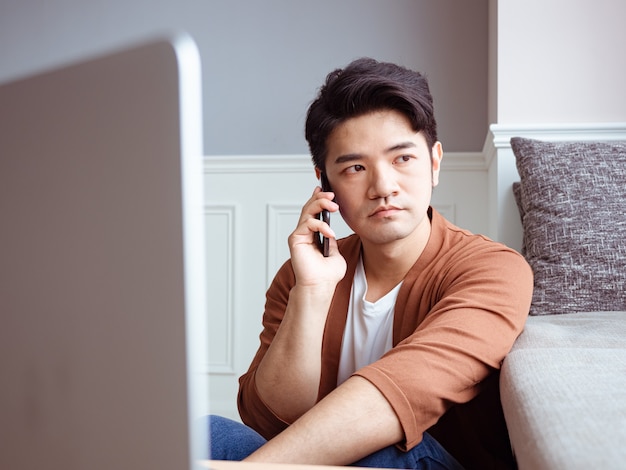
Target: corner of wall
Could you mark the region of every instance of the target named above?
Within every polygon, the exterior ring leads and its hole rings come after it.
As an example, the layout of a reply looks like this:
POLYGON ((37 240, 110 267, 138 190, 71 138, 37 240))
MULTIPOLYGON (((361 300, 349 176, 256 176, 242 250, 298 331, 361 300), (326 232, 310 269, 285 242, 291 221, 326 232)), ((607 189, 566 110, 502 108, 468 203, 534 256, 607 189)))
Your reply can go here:
POLYGON ((514 156, 510 143, 511 138, 515 136, 546 141, 607 141, 626 140, 626 122, 612 122, 608 123, 572 123, 550 124, 491 124, 486 140, 483 151, 488 171, 489 199, 489 234, 492 238, 520 251, 522 243, 522 228, 519 214, 512 190, 513 183, 519 179, 514 156))

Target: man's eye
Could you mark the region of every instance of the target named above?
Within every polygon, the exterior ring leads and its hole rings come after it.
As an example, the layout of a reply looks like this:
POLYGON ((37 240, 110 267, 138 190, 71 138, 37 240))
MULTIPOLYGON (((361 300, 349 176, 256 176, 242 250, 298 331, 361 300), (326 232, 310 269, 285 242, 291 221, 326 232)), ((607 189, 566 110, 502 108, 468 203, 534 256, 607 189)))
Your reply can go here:
POLYGON ((395 160, 400 163, 411 161, 412 157, 411 155, 401 155, 395 160))
POLYGON ((352 166, 347 168, 347 172, 352 173, 354 173, 362 171, 365 169, 362 165, 358 164, 352 166))

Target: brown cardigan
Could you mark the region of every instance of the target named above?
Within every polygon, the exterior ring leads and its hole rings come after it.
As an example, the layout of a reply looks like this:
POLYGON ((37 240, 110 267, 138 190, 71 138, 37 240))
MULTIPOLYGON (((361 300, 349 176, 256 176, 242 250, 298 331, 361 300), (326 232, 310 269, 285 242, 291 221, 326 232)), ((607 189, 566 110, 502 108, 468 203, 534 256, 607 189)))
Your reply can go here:
MULTIPOLYGON (((421 256, 407 274, 397 298, 394 315, 393 348, 376 362, 355 373, 369 380, 385 395, 399 417, 406 439, 398 446, 408 450, 421 441, 423 432, 429 431, 468 468, 506 468, 512 459, 498 397, 497 374, 503 359, 522 330, 529 310, 533 284, 532 271, 521 255, 505 246, 452 225, 434 210, 430 209, 432 229, 430 238, 421 256)), ((260 347, 247 373, 241 377, 238 403, 241 419, 268 439, 279 433, 289 424, 275 415, 260 398, 255 387, 254 373, 278 328, 295 280, 291 265, 288 260, 279 271, 267 293, 260 347)), ((339 248, 348 265, 346 276, 337 286, 327 319, 322 346, 322 368, 318 401, 336 388, 339 358, 353 277, 361 249, 360 239, 354 235, 339 241, 339 248)))

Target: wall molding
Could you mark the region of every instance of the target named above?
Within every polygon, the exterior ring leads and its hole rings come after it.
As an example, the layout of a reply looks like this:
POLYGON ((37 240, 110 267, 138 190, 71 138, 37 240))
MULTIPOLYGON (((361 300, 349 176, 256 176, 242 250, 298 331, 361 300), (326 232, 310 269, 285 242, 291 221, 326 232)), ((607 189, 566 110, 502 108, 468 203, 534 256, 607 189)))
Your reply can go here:
MULTIPOLYGON (((204 173, 218 174, 225 173, 229 174, 258 173, 304 173, 309 174, 313 172, 313 166, 310 155, 305 154, 295 154, 291 155, 236 155, 226 156, 210 155, 204 156, 204 173)), ((483 171, 487 168, 483 152, 444 152, 442 171, 483 171)))
POLYGON ((559 123, 537 124, 491 124, 482 153, 487 169, 491 164, 499 149, 510 149, 510 139, 514 136, 553 142, 564 141, 611 141, 626 140, 626 122, 610 122, 608 123, 559 123))
MULTIPOLYGON (((626 122, 610 122, 606 123, 577 123, 515 124, 491 124, 482 151, 472 152, 444 152, 442 171, 484 171, 488 169, 498 149, 510 148, 510 139, 516 136, 548 141, 562 141, 575 140, 579 141, 602 140, 607 141, 626 140, 626 122)), ((309 173, 314 170, 309 154, 292 154, 288 155, 204 155, 204 172, 213 174, 226 173, 309 173)))
POLYGON ((309 155, 299 154, 301 155, 240 155, 218 156, 210 155, 204 157, 204 172, 213 174, 226 173, 230 174, 253 173, 309 173, 313 172, 313 166, 309 155))
POLYGON ((289 252, 285 253, 287 236, 295 227, 294 218, 296 221, 299 217, 303 207, 299 204, 288 203, 268 203, 266 207, 267 246, 266 271, 266 285, 268 286, 280 267, 285 261, 289 252), (281 256, 282 252, 286 256, 281 256))
MULTIPOLYGON (((487 223, 489 235, 498 240, 507 242, 509 239, 512 246, 517 246, 519 237, 518 214, 510 193, 510 185, 519 178, 509 140, 515 136, 547 141, 609 141, 626 140, 626 122, 601 122, 599 123, 543 123, 492 124, 489 128, 482 151, 474 152, 444 152, 441 169, 443 173, 455 172, 462 178, 471 173, 486 173, 488 185, 487 223)), ((284 175, 288 177, 309 177, 313 175, 313 166, 309 154, 293 154, 289 155, 206 155, 203 160, 203 168, 205 175, 234 176, 257 174, 262 175, 284 175)), ((268 227, 277 231, 281 219, 290 217, 290 213, 269 212, 268 227)), ((273 253, 279 252, 271 246, 267 249, 273 253)))
POLYGON ((484 171, 487 169, 483 152, 444 152, 441 167, 442 171, 484 171))
MULTIPOLYGON (((216 359, 213 355, 209 355, 206 367, 208 374, 231 375, 236 373, 234 364, 235 336, 234 326, 235 320, 235 259, 237 204, 204 204, 204 214, 207 225, 215 228, 206 234, 207 238, 206 243, 207 256, 219 263, 218 269, 213 269, 210 273, 216 273, 220 279, 216 281, 224 284, 215 289, 216 283, 209 278, 208 282, 212 283, 207 286, 207 291, 211 293, 212 300, 210 304, 212 310, 207 313, 211 319, 211 311, 219 311, 225 315, 221 324, 213 319, 211 325, 219 324, 223 329, 215 333, 221 340, 216 342, 223 345, 216 359), (220 305, 224 308, 214 309, 215 305, 220 305), (215 241, 209 238, 216 237, 215 241), (213 246, 218 248, 212 250, 213 246)), ((209 331, 209 339, 214 343, 213 331, 209 331)))

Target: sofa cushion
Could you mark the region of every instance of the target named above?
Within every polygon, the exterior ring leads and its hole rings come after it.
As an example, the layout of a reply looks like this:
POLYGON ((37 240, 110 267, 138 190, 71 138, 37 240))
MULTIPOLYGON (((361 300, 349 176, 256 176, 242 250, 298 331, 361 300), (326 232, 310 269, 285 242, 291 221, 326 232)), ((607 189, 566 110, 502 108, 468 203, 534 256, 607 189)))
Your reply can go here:
POLYGON ((590 311, 626 310, 626 142, 585 142, 553 143, 514 137, 511 142, 521 180, 518 186, 514 188, 524 230, 523 252, 534 272, 536 281, 530 315, 536 315, 590 311))
POLYGON ((584 312, 573 314, 529 317, 525 329, 504 361, 500 377, 501 400, 513 449, 520 469, 540 470, 561 468, 582 469, 592 468, 621 469, 626 461, 626 396, 626 312, 584 312))

